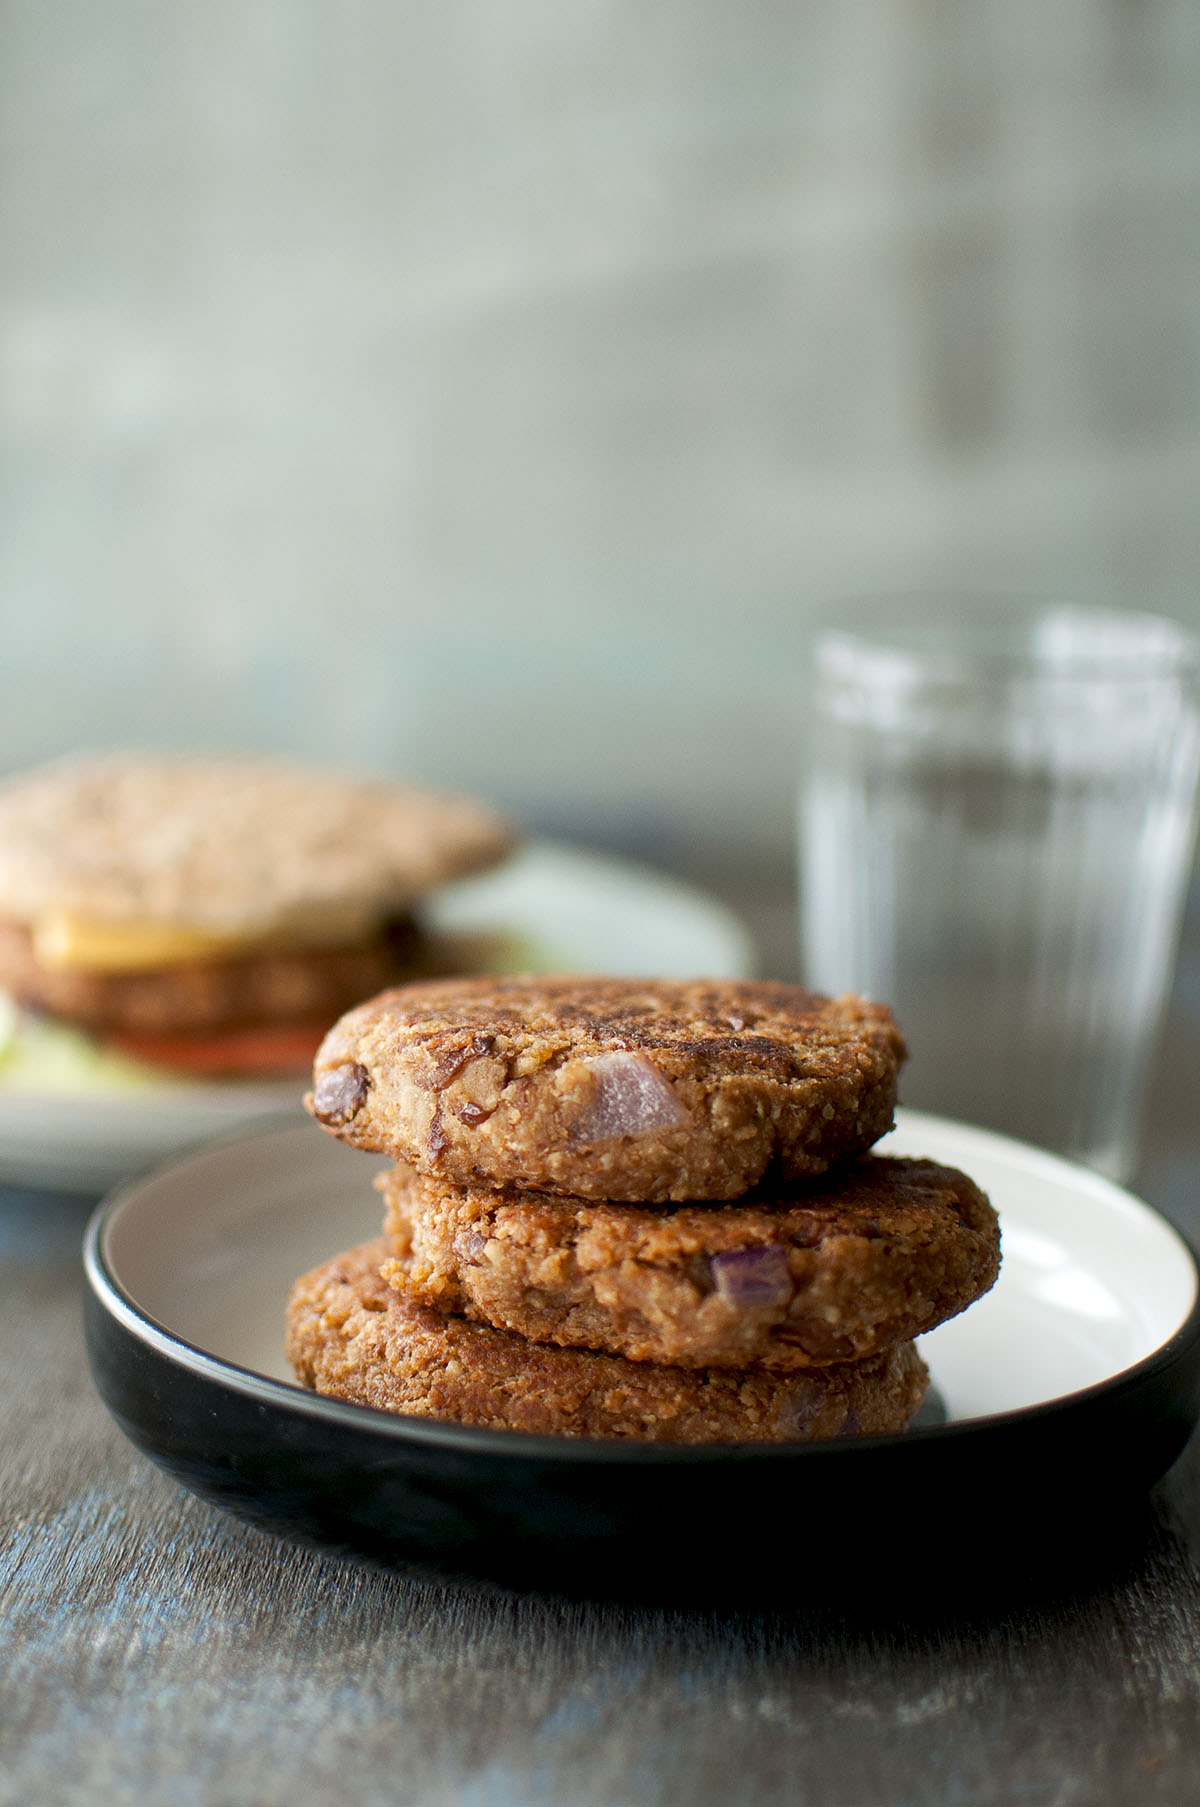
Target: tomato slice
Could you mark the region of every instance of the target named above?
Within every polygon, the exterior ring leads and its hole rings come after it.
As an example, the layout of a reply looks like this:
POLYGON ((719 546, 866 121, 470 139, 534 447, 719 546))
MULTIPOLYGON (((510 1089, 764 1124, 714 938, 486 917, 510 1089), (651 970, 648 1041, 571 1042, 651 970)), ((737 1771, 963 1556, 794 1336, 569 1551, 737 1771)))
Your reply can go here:
POLYGON ((120 1031, 107 1033, 105 1039, 121 1052, 146 1063, 205 1077, 243 1077, 292 1076, 308 1071, 329 1024, 289 1025, 236 1028, 213 1033, 159 1035, 120 1031))

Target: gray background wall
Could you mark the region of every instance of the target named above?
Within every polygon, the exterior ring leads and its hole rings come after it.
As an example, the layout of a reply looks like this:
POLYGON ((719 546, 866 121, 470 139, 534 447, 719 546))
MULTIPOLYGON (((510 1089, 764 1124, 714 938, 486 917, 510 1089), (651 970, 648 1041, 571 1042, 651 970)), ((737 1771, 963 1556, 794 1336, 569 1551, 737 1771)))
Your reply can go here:
POLYGON ((481 788, 543 825, 694 867, 719 854, 769 863, 789 848, 799 659, 811 611, 842 591, 939 583, 1046 589, 1164 609, 1200 626, 1200 8, 1191 0, 737 0, 513 0, 432 6, 365 0, 0 0, 0 769, 95 742, 234 743, 340 758, 481 788))

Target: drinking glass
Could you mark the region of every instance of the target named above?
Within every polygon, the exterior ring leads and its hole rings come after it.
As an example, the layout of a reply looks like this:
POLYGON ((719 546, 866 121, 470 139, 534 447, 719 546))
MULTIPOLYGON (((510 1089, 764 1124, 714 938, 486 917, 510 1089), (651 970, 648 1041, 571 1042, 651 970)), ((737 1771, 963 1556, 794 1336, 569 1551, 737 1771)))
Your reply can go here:
POLYGON ((901 1102, 998 1129, 1080 1160, 1121 1181, 1135 1166, 1153 1054, 1172 974, 1194 843, 1200 739, 1197 642, 1176 623, 1158 616, 1036 602, 970 604, 960 598, 910 596, 845 605, 815 636, 806 708, 807 752, 800 801, 801 962, 806 982, 823 992, 856 991, 891 1004, 910 1043, 901 1102))

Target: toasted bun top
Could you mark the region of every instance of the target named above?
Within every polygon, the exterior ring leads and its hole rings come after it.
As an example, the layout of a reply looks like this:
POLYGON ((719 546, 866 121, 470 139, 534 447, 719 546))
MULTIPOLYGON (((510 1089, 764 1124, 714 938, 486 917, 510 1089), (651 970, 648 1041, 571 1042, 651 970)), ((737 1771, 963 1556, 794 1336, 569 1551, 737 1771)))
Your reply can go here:
POLYGON ((514 833, 491 808, 468 798, 249 757, 112 754, 66 760, 11 779, 0 788, 0 915, 28 924, 55 910, 105 921, 189 925, 236 931, 310 930, 318 934, 325 920, 340 932, 356 914, 366 924, 388 910, 404 907, 432 886, 491 865, 511 849, 514 833))

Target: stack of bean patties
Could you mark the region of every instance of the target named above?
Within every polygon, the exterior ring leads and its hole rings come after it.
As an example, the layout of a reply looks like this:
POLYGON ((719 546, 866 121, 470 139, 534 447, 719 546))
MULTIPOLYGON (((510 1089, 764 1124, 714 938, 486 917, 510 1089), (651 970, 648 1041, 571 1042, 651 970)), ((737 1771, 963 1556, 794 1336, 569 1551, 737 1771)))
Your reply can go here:
POLYGON ((301 1381, 323 1393, 395 1411, 531 1432, 693 1443, 809 1440, 904 1430, 921 1404, 929 1376, 913 1340, 987 1292, 999 1269, 999 1232, 992 1206, 967 1176, 932 1162, 867 1154, 892 1123, 903 1038, 885 1006, 771 983, 554 978, 440 981, 394 989, 349 1012, 324 1040, 307 1106, 333 1135, 397 1163, 377 1180, 386 1202, 385 1234, 300 1278, 288 1306, 288 1354, 301 1381))

